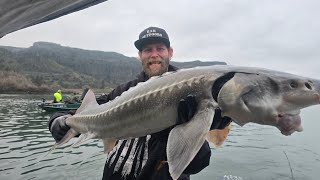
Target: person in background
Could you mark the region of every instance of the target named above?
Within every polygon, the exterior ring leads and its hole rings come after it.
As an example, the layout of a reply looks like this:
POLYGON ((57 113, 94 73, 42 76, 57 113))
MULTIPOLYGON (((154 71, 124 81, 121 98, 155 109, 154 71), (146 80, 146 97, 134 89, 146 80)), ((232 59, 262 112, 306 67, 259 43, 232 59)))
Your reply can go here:
MULTIPOLYGON (((105 165, 102 180, 171 180, 167 163, 162 163, 167 160, 166 153, 166 147, 169 132, 173 127, 160 131, 160 132, 142 137, 131 139, 126 139, 118 140, 114 148, 108 153, 105 165)), ((173 50, 170 44, 169 36, 164 29, 156 27, 149 27, 141 32, 138 40, 134 43, 139 52, 138 52, 142 65, 143 71, 133 80, 118 86, 110 93, 97 98, 98 104, 106 103, 116 98, 131 87, 135 86, 140 82, 146 81, 153 76, 158 76, 169 71, 176 71, 177 68, 169 64, 173 54, 173 50)), ((206 140, 197 154, 184 171, 178 180, 189 180, 191 174, 195 174, 199 172, 209 165, 211 151, 208 143, 206 140)), ((50 117, 48 125, 53 137, 58 143, 69 129, 65 122, 67 118, 73 115, 73 111, 68 113, 57 113, 50 117)), ((191 119, 197 110, 197 103, 194 96, 191 95, 181 100, 177 109, 178 113, 177 125, 187 122, 191 119)), ((232 120, 227 117, 221 117, 221 111, 216 113, 212 124, 211 129, 224 129, 232 120)))
POLYGON ((84 98, 89 89, 89 87, 85 87, 80 97, 79 98, 79 99, 81 102, 84 98))
POLYGON ((63 101, 67 104, 71 104, 80 103, 79 96, 77 93, 73 92, 72 94, 68 96, 64 96, 64 97, 63 101))
POLYGON ((61 90, 59 90, 55 93, 54 94, 54 103, 58 103, 62 101, 62 94, 61 90))

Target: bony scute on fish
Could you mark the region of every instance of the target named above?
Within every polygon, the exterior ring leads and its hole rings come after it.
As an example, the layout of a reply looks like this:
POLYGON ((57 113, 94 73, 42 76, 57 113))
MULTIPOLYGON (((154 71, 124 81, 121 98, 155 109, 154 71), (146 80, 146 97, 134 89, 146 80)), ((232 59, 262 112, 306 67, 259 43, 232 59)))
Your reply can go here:
POLYGON ((174 127, 169 134, 167 148, 169 171, 173 179, 177 179, 192 160, 206 138, 218 147, 224 142, 230 130, 231 124, 223 130, 216 130, 210 131, 215 109, 219 108, 224 116, 232 117, 233 122, 242 126, 249 122, 265 125, 270 125, 276 127, 285 135, 289 135, 296 131, 302 131, 301 120, 299 114, 301 109, 313 105, 319 104, 320 81, 287 73, 260 68, 229 66, 207 66, 180 70, 173 73, 167 73, 161 76, 150 79, 131 88, 115 99, 105 104, 98 105, 93 92, 89 90, 76 114, 65 121, 71 128, 64 138, 54 146, 60 146, 78 134, 82 134, 78 144, 92 138, 99 138, 104 140, 105 151, 109 151, 113 146, 116 139, 139 137, 158 132, 175 125, 177 117, 177 110, 180 100, 190 95, 194 96, 198 104, 197 111, 192 119, 188 122, 174 127), (219 92, 211 92, 215 88, 220 89, 219 92), (294 81, 295 86, 291 86, 294 81))

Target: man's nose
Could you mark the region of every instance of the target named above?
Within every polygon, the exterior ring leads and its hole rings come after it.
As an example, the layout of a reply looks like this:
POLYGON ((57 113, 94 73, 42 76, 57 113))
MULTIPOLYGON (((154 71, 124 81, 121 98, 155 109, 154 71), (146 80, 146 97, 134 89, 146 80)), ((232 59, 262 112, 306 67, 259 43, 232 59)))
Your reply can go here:
POLYGON ((159 55, 157 49, 155 48, 153 48, 151 52, 151 57, 157 57, 159 55))

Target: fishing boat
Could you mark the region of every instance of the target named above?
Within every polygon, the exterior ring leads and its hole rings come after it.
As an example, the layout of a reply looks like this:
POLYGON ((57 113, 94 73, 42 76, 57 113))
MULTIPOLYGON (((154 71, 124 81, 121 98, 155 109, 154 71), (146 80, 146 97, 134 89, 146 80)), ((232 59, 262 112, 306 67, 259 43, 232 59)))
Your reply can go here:
POLYGON ((48 112, 57 112, 59 111, 64 112, 62 111, 76 110, 80 107, 81 103, 67 103, 63 102, 57 103, 47 102, 43 102, 39 104, 38 103, 38 108, 39 107, 44 110, 48 112))
POLYGON ((87 86, 83 91, 81 96, 78 96, 78 95, 74 93, 75 94, 68 96, 69 95, 65 95, 63 101, 58 103, 54 103, 51 99, 51 101, 46 100, 45 98, 41 98, 42 100, 42 101, 38 106, 42 109, 48 112, 56 112, 60 111, 60 112, 72 110, 77 110, 80 106, 83 99, 89 89, 87 86))

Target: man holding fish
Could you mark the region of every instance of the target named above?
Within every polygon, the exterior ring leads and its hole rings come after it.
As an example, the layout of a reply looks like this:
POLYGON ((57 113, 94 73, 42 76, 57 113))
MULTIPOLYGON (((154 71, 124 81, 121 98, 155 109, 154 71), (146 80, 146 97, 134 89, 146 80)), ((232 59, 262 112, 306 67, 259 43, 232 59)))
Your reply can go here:
MULTIPOLYGON (((172 179, 170 175, 168 165, 166 162, 167 158, 166 154, 166 150, 168 135, 173 126, 157 133, 137 138, 118 140, 115 145, 108 153, 103 175, 102 179, 117 180, 127 179, 125 180, 146 179, 154 180, 161 179, 172 179)), ((154 76, 160 76, 167 72, 175 72, 177 68, 169 64, 170 61, 173 56, 173 50, 170 43, 169 37, 165 30, 157 27, 149 27, 141 32, 138 39, 134 44, 139 51, 138 53, 142 64, 143 70, 135 79, 117 87, 113 91, 107 95, 103 95, 96 99, 99 104, 104 104, 114 99, 130 88, 135 86, 140 82, 144 82, 154 76)), ((181 180, 186 180, 190 179, 190 174, 196 174, 209 165, 211 150, 206 140, 199 151, 178 179, 181 180)), ((67 113, 55 113, 49 120, 49 129, 57 143, 62 139, 70 128, 65 122, 67 118, 72 116, 75 112, 67 113)), ((197 109, 197 103, 194 96, 190 95, 186 98, 181 100, 177 109, 178 113, 177 125, 187 122, 193 117, 197 109)), ((216 111, 213 122, 210 129, 223 129, 230 124, 231 119, 227 117, 222 118, 219 110, 216 111)), ((220 87, 217 87, 212 90, 214 95, 220 87)))

